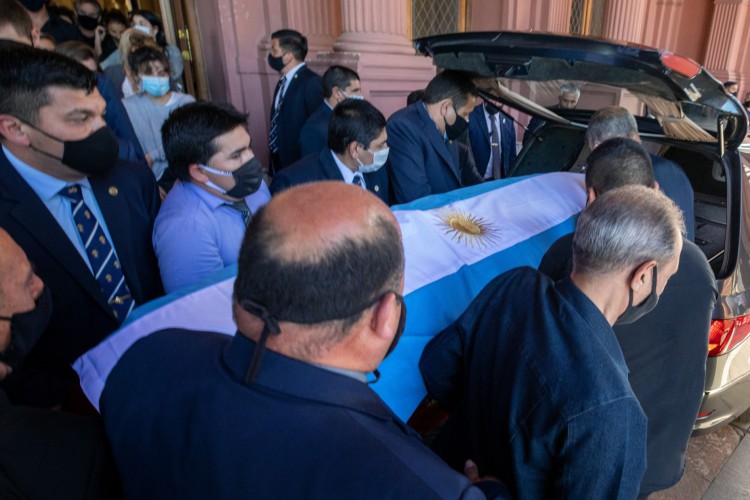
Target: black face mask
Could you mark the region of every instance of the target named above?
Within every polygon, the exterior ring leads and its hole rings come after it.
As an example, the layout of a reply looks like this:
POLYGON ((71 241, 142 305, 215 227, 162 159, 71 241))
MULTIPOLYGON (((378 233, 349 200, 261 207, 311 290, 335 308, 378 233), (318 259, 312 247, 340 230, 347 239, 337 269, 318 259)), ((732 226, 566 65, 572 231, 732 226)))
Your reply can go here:
POLYGON ((76 141, 64 141, 25 122, 28 125, 47 137, 63 144, 64 148, 62 158, 56 156, 30 145, 32 149, 44 155, 59 161, 71 168, 88 176, 105 173, 115 166, 119 153, 119 143, 117 138, 108 126, 102 127, 84 139, 76 141))
POLYGON ((78 18, 78 23, 80 27, 86 30, 91 31, 95 30, 99 24, 99 17, 93 17, 86 15, 80 15, 79 13, 78 18))
POLYGON ((489 115, 494 115, 498 113, 499 109, 499 108, 488 102, 485 102, 485 109, 489 115))
POLYGON ((657 269, 654 265, 652 276, 652 290, 648 297, 639 305, 633 305, 633 291, 630 287, 628 307, 626 309, 615 322, 616 325, 625 325, 633 323, 654 309, 658 303, 659 297, 656 292, 657 284, 657 269))
MULTIPOLYGON (((455 140, 463 134, 467 130, 468 126, 468 122, 456 112, 456 119, 452 125, 447 123, 444 117, 445 125, 445 129, 446 135, 449 140, 455 140)), ((455 106, 454 111, 455 113, 455 106)))
POLYGON ((278 57, 274 57, 269 52, 268 57, 268 63, 270 67, 276 71, 280 71, 284 68, 285 64, 283 62, 283 55, 278 57))
POLYGON ((236 183, 234 187, 226 192, 227 196, 240 199, 254 193, 259 189, 263 179, 262 175, 263 169, 256 156, 234 171, 232 175, 236 183))
POLYGON ((396 348, 401 337, 404 332, 406 324, 406 320, 407 310, 404 298, 403 296, 397 293, 393 292, 397 300, 397 301, 401 303, 401 309, 400 313, 399 322, 393 339, 386 353, 385 357, 388 357, 396 348))
POLYGON ((44 331, 50 320, 53 305, 49 289, 45 287, 37 302, 36 307, 31 311, 14 315, 9 318, 1 318, 11 323, 11 340, 9 346, 0 355, 0 361, 14 368, 18 366, 28 354, 44 331))
POLYGON ((21 4, 29 11, 33 12, 37 12, 42 9, 45 4, 45 0, 20 0, 21 4))

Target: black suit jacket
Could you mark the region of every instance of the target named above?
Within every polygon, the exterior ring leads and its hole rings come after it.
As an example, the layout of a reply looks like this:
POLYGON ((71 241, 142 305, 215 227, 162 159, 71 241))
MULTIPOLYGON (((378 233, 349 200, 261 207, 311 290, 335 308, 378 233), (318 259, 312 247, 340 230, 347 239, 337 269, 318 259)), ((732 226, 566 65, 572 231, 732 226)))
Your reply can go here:
MULTIPOLYGON (((275 194, 293 186, 310 182, 331 180, 336 181, 345 181, 330 151, 327 147, 318 153, 314 153, 303 158, 277 174, 270 187, 271 194, 275 194)), ((386 168, 382 167, 376 172, 363 174, 367 189, 388 204, 388 176, 386 168)))
POLYGON ((301 130, 299 141, 301 157, 307 156, 313 153, 317 153, 328 147, 328 125, 332 114, 332 110, 328 104, 324 102, 318 108, 308 119, 301 130))
MULTIPOLYGON (((301 130, 306 121, 320 105, 323 98, 321 77, 311 70, 305 65, 295 73, 284 94, 278 124, 277 144, 279 148, 279 157, 281 168, 288 166, 300 158, 299 138, 301 130)), ((276 93, 274 93, 271 110, 271 116, 273 116, 276 93)))
MULTIPOLYGON (((481 176, 485 176, 491 154, 491 133, 488 129, 483 105, 477 105, 470 115, 469 128, 469 135, 476 168, 481 176)), ((498 110, 500 125, 499 133, 500 137, 501 161, 503 174, 507 176, 516 159, 516 136, 512 118, 503 112, 498 110)))
MULTIPOLYGON (((8 161, 0 151, 0 224, 24 251, 36 268, 37 273, 51 291, 54 307, 49 325, 28 357, 2 384, 13 402, 48 407, 61 403, 71 383, 78 381, 70 365, 76 358, 98 343, 119 326, 95 278, 80 255, 44 204, 8 161)), ((121 161, 105 175, 88 178, 110 233, 128 285, 137 305, 164 294, 151 241, 152 228, 160 203, 155 180, 149 169, 140 165, 121 161)))

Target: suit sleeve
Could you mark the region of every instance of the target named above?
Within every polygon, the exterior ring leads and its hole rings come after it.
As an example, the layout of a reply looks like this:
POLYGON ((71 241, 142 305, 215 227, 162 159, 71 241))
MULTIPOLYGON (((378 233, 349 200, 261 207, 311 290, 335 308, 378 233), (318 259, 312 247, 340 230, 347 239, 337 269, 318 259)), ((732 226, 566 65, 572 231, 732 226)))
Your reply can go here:
POLYGON ((465 141, 456 143, 459 153, 459 167, 461 174, 461 185, 464 187, 478 184, 484 181, 477 170, 473 153, 467 136, 465 141))
POLYGON ((402 120, 397 121, 389 121, 387 125, 388 141, 390 149, 387 166, 396 203, 405 203, 429 195, 432 191, 426 173, 423 148, 420 139, 414 134, 420 132, 416 130, 411 130, 402 120))
POLYGON ((510 171, 515 162, 516 156, 516 136, 514 122, 509 118, 505 118, 503 137, 503 149, 502 153, 506 161, 506 173, 510 171))
POLYGON ((419 362, 419 368, 429 395, 436 399, 449 412, 455 409, 459 401, 463 388, 463 332, 460 320, 455 322, 432 339, 425 348, 419 362))

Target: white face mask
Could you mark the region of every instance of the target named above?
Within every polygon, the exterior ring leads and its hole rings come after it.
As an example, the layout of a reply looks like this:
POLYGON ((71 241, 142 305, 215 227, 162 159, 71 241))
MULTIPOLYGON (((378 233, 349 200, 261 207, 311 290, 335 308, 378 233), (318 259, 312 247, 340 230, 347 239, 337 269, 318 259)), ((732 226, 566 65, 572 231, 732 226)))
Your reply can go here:
POLYGON ((342 91, 342 93, 347 99, 360 100, 364 100, 364 96, 356 94, 347 95, 346 93, 342 91))
POLYGON ((133 28, 149 36, 151 36, 151 32, 149 28, 145 26, 139 25, 134 25, 133 28))
POLYGON ((389 152, 389 148, 385 148, 378 151, 373 152, 368 149, 367 151, 373 154, 373 163, 369 165, 365 165, 357 159, 359 166, 359 171, 362 173, 373 173, 382 168, 387 160, 389 152))

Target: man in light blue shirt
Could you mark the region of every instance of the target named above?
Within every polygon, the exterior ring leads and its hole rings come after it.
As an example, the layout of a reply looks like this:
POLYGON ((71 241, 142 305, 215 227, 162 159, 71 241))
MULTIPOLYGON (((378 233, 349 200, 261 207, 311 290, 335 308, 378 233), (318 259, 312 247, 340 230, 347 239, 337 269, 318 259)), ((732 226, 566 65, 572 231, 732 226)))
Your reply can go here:
POLYGON ((195 283, 214 272, 236 263, 247 223, 256 211, 270 200, 270 193, 262 178, 262 169, 250 146, 251 140, 246 128, 247 115, 230 106, 201 102, 186 105, 174 111, 162 128, 163 145, 170 168, 178 180, 164 201, 154 226, 153 241, 165 290, 169 293, 195 283))

